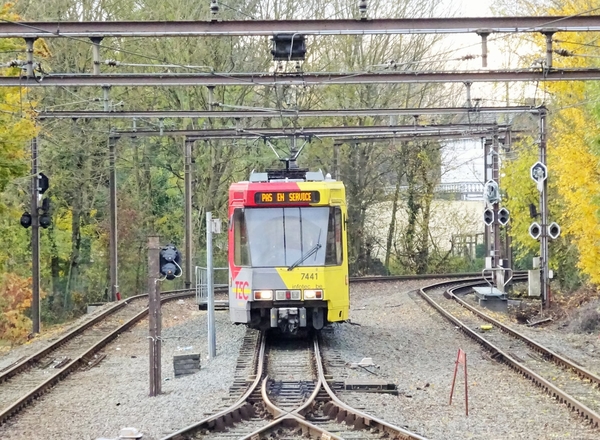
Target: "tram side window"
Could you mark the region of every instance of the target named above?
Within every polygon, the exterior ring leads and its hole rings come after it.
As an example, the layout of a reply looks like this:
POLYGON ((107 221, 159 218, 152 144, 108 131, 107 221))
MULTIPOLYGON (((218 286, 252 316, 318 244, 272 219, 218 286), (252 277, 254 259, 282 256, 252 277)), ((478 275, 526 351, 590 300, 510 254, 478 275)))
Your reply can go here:
POLYGON ((233 219, 234 235, 234 264, 237 266, 249 266, 250 264, 249 248, 248 248, 246 223, 243 209, 234 209, 233 219))
POLYGON ((325 265, 342 265, 342 222, 341 209, 338 207, 332 207, 330 209, 327 233, 327 243, 325 265))

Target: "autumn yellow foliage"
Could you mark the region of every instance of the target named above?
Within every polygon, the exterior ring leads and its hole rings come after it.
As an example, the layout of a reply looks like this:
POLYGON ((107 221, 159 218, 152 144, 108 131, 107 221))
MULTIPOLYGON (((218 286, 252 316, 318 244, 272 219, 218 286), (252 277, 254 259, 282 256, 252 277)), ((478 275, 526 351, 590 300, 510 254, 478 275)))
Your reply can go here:
POLYGON ((564 201, 565 208, 563 211, 561 221, 563 232, 569 235, 579 251, 579 268, 590 277, 590 281, 600 285, 600 224, 599 220, 600 206, 600 157, 594 155, 590 148, 592 142, 600 137, 596 122, 582 108, 568 108, 560 111, 557 117, 553 118, 553 133, 550 145, 550 162, 556 175, 555 182, 558 193, 564 201))
POLYGON ((23 342, 31 331, 32 327, 32 320, 24 314, 31 306, 32 297, 31 282, 31 278, 24 278, 14 274, 10 273, 0 276, 0 310, 2 311, 0 315, 0 339, 12 343, 23 342))
MULTIPOLYGON (((593 82, 579 82, 558 81, 542 83, 547 97, 546 105, 549 109, 547 155, 550 212, 549 221, 556 221, 561 227, 561 241, 569 247, 576 246, 578 270, 594 284, 600 285, 600 148, 599 100, 600 90, 593 82)), ((509 207, 513 213, 522 213, 511 225, 514 240, 522 256, 539 250, 539 244, 529 238, 527 229, 532 220, 526 215, 528 203, 537 204, 539 194, 529 176, 529 168, 538 158, 538 144, 532 140, 520 146, 518 159, 508 164, 505 171, 507 177, 504 183, 508 185, 509 207)), ((597 67, 600 51, 597 45, 597 33, 579 33, 555 34, 552 47, 556 50, 553 59, 553 68, 582 68, 597 67)), ((561 7, 539 10, 540 15, 573 15, 591 9, 590 3, 579 0, 568 0, 563 2, 554 2, 561 7)), ((539 36, 540 51, 545 52, 545 37, 539 36)), ((564 268, 554 267, 560 271, 564 268)))
MULTIPOLYGON (((579 254, 578 266, 589 278, 592 283, 600 285, 600 156, 594 152, 594 146, 600 138, 598 115, 594 115, 592 103, 597 99, 598 92, 590 83, 557 82, 547 84, 546 88, 555 98, 556 111, 550 121, 551 133, 548 146, 549 162, 554 177, 553 182, 564 206, 560 220, 563 232, 569 236, 577 247, 579 254)), ((580 68, 591 67, 591 63, 596 63, 595 36, 588 33, 572 34, 566 39, 560 41, 560 48, 567 50, 575 56, 556 58, 556 67, 580 68)), ((581 1, 569 1, 562 4, 562 9, 552 10, 551 13, 568 15, 578 13, 587 9, 581 1)))

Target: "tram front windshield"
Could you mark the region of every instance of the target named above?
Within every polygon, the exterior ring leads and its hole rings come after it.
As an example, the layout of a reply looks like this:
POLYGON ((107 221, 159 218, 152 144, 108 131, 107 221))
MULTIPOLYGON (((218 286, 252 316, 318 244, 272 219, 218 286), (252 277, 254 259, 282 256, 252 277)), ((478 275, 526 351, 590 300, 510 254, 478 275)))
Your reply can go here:
POLYGON ((253 267, 296 266, 321 266, 325 265, 326 249, 326 242, 328 235, 328 226, 330 211, 329 207, 295 207, 293 208, 265 208, 255 209, 249 208, 245 210, 245 219, 250 258, 253 267))

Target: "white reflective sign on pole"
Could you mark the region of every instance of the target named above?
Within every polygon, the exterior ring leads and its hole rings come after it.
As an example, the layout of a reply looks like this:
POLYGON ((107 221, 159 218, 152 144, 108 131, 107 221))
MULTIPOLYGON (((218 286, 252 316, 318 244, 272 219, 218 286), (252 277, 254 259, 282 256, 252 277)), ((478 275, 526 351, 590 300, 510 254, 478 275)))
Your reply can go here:
POLYGON ((221 219, 212 219, 211 228, 212 228, 212 232, 217 234, 221 233, 221 219))

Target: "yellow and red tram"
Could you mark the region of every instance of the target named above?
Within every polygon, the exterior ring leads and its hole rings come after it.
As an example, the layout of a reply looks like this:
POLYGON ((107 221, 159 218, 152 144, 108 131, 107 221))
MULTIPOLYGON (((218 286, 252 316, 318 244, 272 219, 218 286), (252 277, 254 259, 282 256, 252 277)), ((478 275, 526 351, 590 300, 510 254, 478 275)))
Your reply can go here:
POLYGON ((298 169, 284 169, 251 174, 250 180, 232 184, 229 191, 229 307, 231 321, 260 329, 277 328, 286 333, 294 333, 303 328, 321 329, 329 323, 348 320, 349 298, 346 221, 347 213, 344 184, 319 171, 314 172, 298 169))

